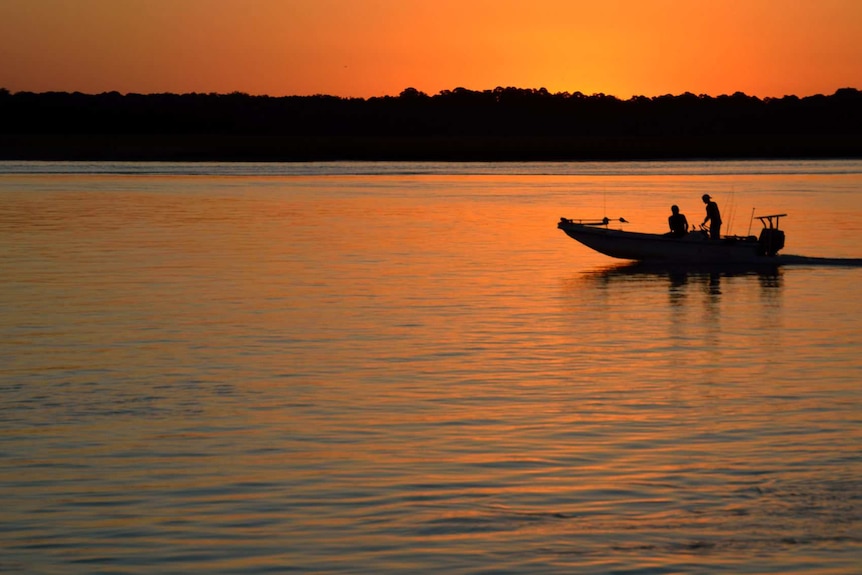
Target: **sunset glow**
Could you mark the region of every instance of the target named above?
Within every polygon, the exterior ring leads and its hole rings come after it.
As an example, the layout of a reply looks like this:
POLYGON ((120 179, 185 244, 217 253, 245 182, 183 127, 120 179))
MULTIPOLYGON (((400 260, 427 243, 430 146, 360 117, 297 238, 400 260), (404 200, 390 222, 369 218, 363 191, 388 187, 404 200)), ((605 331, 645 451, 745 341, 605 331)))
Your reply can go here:
POLYGON ((351 97, 396 95, 409 86, 430 94, 458 87, 481 90, 502 86, 548 89, 553 92, 605 93, 622 98, 687 93, 717 95, 740 92, 760 97, 829 94, 842 87, 858 87, 862 72, 862 1, 832 0, 789 2, 782 0, 607 0, 600 2, 573 0, 434 0, 74 0, 4 0, 0 5, 0 87, 12 91, 155 92, 242 92, 277 96, 323 94, 351 97))

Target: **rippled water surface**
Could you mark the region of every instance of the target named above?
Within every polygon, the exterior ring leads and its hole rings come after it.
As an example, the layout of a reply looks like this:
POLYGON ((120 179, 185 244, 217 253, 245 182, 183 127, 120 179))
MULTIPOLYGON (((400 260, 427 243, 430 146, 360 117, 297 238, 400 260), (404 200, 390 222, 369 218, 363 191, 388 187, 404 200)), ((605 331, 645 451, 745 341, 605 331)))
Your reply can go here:
POLYGON ((805 573, 854 574, 862 571, 862 268, 797 266, 761 271, 642 269, 590 252, 555 228, 559 217, 625 217, 634 231, 663 231, 673 202, 695 223, 703 219, 702 193, 712 194, 723 208, 726 232, 747 234, 751 213, 786 213, 787 254, 862 258, 862 162, 753 162, 749 163, 563 164, 104 164, 0 163, 0 482, 0 572, 19 573, 805 573))

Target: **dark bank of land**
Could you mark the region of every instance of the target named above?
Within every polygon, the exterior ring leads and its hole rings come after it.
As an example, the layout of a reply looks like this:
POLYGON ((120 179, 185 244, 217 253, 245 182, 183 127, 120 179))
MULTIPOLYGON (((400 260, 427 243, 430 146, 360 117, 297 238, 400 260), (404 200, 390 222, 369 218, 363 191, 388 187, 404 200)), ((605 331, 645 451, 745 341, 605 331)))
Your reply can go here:
POLYGON ((760 99, 742 94, 714 97, 690 94, 621 100, 604 94, 550 93, 543 89, 499 88, 477 92, 460 88, 430 96, 409 88, 398 96, 364 99, 317 96, 268 97, 243 94, 151 94, 11 93, 0 88, 0 160, 34 160, 310 161, 315 160, 450 160, 455 161, 791 158, 862 157, 862 92, 849 87, 828 95, 760 99))

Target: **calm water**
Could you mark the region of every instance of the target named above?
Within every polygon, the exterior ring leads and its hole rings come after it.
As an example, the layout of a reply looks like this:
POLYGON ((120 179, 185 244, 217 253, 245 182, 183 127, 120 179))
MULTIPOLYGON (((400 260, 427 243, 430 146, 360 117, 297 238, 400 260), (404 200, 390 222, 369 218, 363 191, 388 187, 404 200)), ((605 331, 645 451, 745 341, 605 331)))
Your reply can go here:
POLYGON ((703 219, 702 193, 716 197, 731 233, 748 233, 750 213, 786 213, 787 254, 862 258, 862 162, 752 162, 748 163, 562 164, 116 164, 0 163, 0 548, 0 572, 17 573, 778 573, 857 574, 862 566, 862 268, 794 267, 759 274, 641 272, 587 250, 555 228, 559 217, 625 217, 637 231, 664 231, 670 204, 677 203, 693 223, 703 219))

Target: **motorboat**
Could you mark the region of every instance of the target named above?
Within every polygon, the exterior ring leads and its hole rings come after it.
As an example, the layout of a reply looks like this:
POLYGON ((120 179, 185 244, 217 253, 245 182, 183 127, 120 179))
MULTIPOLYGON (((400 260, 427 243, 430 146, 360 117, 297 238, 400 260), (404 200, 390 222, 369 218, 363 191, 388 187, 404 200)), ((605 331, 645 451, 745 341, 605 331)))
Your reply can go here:
POLYGON ((606 217, 600 220, 588 221, 561 218, 557 227, 578 242, 598 252, 611 257, 644 262, 698 264, 777 264, 778 252, 785 246, 785 233, 779 227, 779 220, 787 214, 773 214, 762 216, 753 216, 763 224, 759 236, 725 236, 715 239, 709 237, 709 232, 702 227, 680 236, 627 231, 610 227, 612 222, 629 223, 623 218, 614 221, 606 217))

